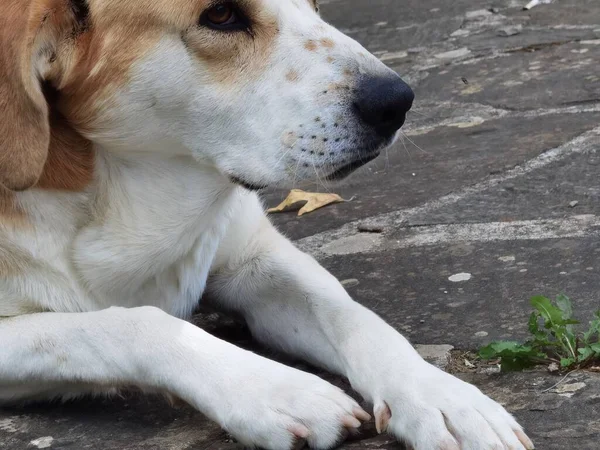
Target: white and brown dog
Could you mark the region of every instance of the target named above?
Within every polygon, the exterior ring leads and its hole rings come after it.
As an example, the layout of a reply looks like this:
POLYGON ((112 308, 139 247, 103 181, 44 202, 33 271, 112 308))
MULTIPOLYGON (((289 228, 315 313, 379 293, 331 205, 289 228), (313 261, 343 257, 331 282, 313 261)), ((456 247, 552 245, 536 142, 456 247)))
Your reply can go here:
POLYGON ((334 446, 346 429, 357 427, 370 416, 343 392, 318 378, 232 346, 187 323, 202 294, 207 292, 222 308, 243 314, 257 340, 348 377, 353 387, 373 404, 378 430, 385 430, 419 450, 531 449, 532 445, 512 416, 480 391, 424 362, 400 334, 350 298, 335 278, 278 233, 268 221, 253 187, 288 186, 303 178, 342 178, 393 142, 414 97, 402 80, 359 45, 319 19, 315 0, 1 0, 0 17, 0 404, 84 394, 133 385, 179 397, 210 417, 244 444, 288 450, 297 438, 320 450, 334 446))

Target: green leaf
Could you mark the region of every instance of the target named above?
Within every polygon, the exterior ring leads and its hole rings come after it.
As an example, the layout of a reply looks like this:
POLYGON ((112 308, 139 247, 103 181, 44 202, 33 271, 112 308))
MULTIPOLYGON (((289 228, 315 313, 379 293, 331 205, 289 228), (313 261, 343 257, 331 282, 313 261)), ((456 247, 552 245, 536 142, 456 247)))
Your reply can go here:
POLYGON ((547 332, 539 328, 539 323, 540 313, 532 312, 529 318, 528 325, 529 332, 535 337, 536 341, 543 341, 543 343, 548 343, 548 337, 547 332))
POLYGON ((541 296, 534 296, 530 301, 532 306, 539 312, 542 317, 547 323, 546 325, 558 324, 562 324, 564 321, 561 310, 557 307, 553 305, 551 301, 547 297, 541 296))
POLYGON ((595 343, 597 344, 592 344, 588 347, 599 357, 600 357, 600 343, 595 343))
POLYGON ((525 346, 519 342, 513 341, 494 341, 487 346, 480 349, 479 356, 484 359, 492 359, 500 357, 503 354, 509 355, 510 354, 526 353, 531 351, 531 347, 525 346))
POLYGON ((592 348, 588 346, 589 347, 579 348, 578 350, 579 355, 580 353, 579 361, 584 361, 593 356, 595 352, 592 348))
POLYGON ((589 344, 596 334, 597 340, 600 344, 600 311, 598 311, 594 320, 590 321, 590 328, 584 333, 583 337, 584 343, 589 344))
POLYGON ((562 313, 562 319, 567 320, 572 318, 573 312, 572 303, 568 297, 563 294, 559 294, 556 299, 556 304, 562 313))
POLYGON ((551 331, 551 335, 555 337, 562 350, 558 352, 559 356, 577 359, 576 343, 577 339, 572 325, 577 324, 577 321, 569 317, 572 313, 572 308, 569 300, 565 296, 559 297, 556 302, 562 305, 562 309, 552 303, 548 298, 541 296, 531 298, 531 303, 545 321, 544 327, 551 331))
POLYGON ((522 370, 533 366, 542 360, 547 359, 547 355, 535 349, 528 345, 524 345, 513 341, 497 341, 491 343, 487 346, 480 349, 479 356, 485 360, 499 358, 501 359, 501 369, 504 371, 513 371, 522 370))
POLYGON ((532 312, 529 318, 528 323, 528 327, 529 331, 532 335, 536 335, 540 332, 538 320, 539 315, 534 312, 532 312))
POLYGON ((564 358, 560 360, 561 367, 566 368, 576 363, 576 360, 573 358, 564 358))

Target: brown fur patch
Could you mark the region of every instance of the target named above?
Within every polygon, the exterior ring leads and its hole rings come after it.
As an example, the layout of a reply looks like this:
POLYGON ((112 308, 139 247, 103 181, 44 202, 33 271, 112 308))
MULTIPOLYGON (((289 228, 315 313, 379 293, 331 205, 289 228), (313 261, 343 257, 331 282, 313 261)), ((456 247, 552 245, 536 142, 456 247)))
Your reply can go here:
POLYGON ((98 126, 97 119, 104 111, 112 106, 112 100, 117 91, 128 82, 134 63, 154 47, 163 34, 159 29, 140 27, 125 28, 118 24, 107 29, 92 29, 77 38, 73 46, 60 49, 57 63, 62 66, 56 87, 60 93, 56 107, 78 131, 84 133, 93 131, 95 126, 98 126))
POLYGON ((215 82, 225 84, 242 83, 247 79, 251 79, 259 76, 267 69, 269 59, 275 47, 275 40, 279 32, 277 18, 264 8, 259 0, 240 0, 238 4, 251 23, 251 30, 231 33, 224 33, 200 26, 189 27, 183 36, 186 43, 204 63, 215 82))
POLYGON ((325 48, 330 48, 330 49, 335 47, 335 42, 332 40, 328 38, 324 38, 319 41, 321 45, 325 48))
POLYGON ((313 40, 309 40, 304 44, 304 48, 309 51, 313 52, 317 50, 318 48, 318 47, 317 43, 313 40))
MULTIPOLYGON (((5 114, 0 126, 0 183, 12 190, 23 190, 35 185, 39 180, 48 164, 48 151, 51 144, 51 130, 49 119, 49 109, 43 92, 41 79, 47 72, 52 73, 52 66, 57 61, 57 54, 63 42, 72 42, 79 28, 69 1, 65 0, 30 0, 28 7, 23 0, 6 0, 0 8, 0 108, 5 114)), ((5 211, 7 200, 3 200, 5 211)))
POLYGON ((0 110, 3 116, 0 122, 0 183, 9 189, 22 190, 35 184, 45 163, 49 134, 49 129, 45 119, 47 111, 43 95, 34 77, 34 69, 31 65, 34 54, 43 51, 36 44, 37 29, 41 27, 49 28, 48 18, 34 8, 28 8, 24 2, 16 0, 3 0, 0 12, 0 110))
POLYGON ((92 144, 59 119, 53 119, 51 127, 51 138, 48 158, 41 177, 36 187, 43 189, 74 191, 82 191, 93 181, 94 163, 94 155, 92 144))
MULTIPOLYGON (((0 185, 0 228, 5 227, 13 228, 23 226, 27 224, 27 220, 24 212, 20 209, 16 203, 15 194, 7 189, 0 185)), ((2 257, 0 253, 0 261, 2 257)))
POLYGON ((298 72, 298 71, 291 69, 293 70, 289 70, 286 75, 286 79, 291 82, 296 82, 299 80, 300 76, 298 72))

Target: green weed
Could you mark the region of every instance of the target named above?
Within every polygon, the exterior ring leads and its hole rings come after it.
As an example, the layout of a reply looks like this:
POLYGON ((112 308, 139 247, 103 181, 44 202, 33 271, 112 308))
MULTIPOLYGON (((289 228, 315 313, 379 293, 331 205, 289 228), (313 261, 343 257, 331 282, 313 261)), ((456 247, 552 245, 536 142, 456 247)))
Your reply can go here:
POLYGON ((480 349, 478 353, 479 357, 484 360, 499 359, 502 371, 518 371, 538 365, 555 363, 564 370, 572 370, 585 368, 600 363, 600 310, 594 314, 594 318, 590 321, 588 330, 584 332, 578 332, 574 326, 581 324, 573 318, 573 308, 570 299, 564 295, 559 295, 554 302, 543 296, 533 297, 530 301, 534 309, 528 321, 528 328, 532 337, 524 343, 512 341, 496 341, 480 349))

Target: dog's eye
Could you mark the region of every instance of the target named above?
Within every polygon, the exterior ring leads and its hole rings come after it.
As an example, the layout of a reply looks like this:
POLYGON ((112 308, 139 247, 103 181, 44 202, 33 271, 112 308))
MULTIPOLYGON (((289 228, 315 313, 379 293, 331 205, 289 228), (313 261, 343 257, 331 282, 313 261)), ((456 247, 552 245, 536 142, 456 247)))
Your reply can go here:
POLYGON ((224 25, 229 23, 235 19, 235 12, 232 4, 220 4, 211 8, 207 12, 207 18, 210 23, 216 25, 224 25))
POLYGON ((247 24, 243 21, 240 13, 232 2, 223 2, 225 3, 220 3, 206 10, 201 19, 201 24, 214 29, 227 31, 232 30, 237 30, 247 28, 247 24))

